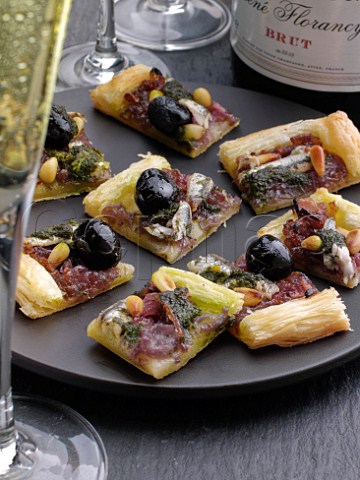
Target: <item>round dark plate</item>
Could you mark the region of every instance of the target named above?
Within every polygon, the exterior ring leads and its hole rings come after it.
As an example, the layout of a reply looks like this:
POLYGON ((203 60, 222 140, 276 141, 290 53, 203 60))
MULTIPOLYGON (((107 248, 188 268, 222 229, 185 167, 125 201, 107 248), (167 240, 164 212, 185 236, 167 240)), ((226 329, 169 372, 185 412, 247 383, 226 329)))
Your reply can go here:
MULTIPOLYGON (((42 319, 31 320, 17 312, 15 318, 12 337, 13 360, 17 365, 37 373, 69 383, 94 389, 122 394, 158 396, 217 396, 246 393, 278 386, 312 376, 354 358, 360 350, 359 290, 338 289, 347 307, 354 331, 339 334, 308 345, 292 348, 266 348, 256 351, 250 350, 227 333, 223 334, 178 372, 160 381, 154 380, 105 349, 86 336, 86 326, 102 310, 144 285, 154 270, 164 263, 161 259, 125 240, 122 244, 124 249, 123 260, 136 266, 135 276, 131 282, 86 303, 42 319)), ((58 93, 54 102, 65 105, 68 110, 83 112, 87 118, 86 130, 94 145, 104 152, 107 160, 111 162, 113 172, 117 173, 138 159, 138 154, 149 152, 164 155, 173 167, 177 167, 186 172, 200 172, 211 176, 219 186, 238 194, 227 174, 222 172, 218 157, 218 143, 197 159, 187 158, 168 149, 93 109, 86 88, 58 93)), ((241 118, 241 125, 227 136, 226 140, 276 125, 304 118, 314 118, 322 115, 305 107, 266 95, 230 87, 207 85, 213 97, 241 118)), ((232 260, 244 251, 247 243, 270 218, 283 212, 255 217, 247 205, 243 204, 239 214, 184 259, 173 265, 185 269, 187 261, 207 253, 216 253, 232 260)), ((82 196, 68 199, 35 204, 32 210, 28 232, 70 218, 83 216, 82 196)), ((359 187, 355 186, 342 191, 342 195, 352 201, 360 201, 359 187)), ((324 281, 313 279, 320 290, 328 285, 324 281)), ((192 83, 189 88, 202 86, 192 83)))

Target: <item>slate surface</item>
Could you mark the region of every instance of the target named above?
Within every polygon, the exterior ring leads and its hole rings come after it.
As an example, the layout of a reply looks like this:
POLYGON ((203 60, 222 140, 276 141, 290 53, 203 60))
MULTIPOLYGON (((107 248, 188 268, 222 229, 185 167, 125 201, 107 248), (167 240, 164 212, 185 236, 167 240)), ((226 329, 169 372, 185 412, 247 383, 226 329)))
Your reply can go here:
MULTIPOLYGON (((109 457, 109 480, 183 480, 187 479, 206 480, 331 480, 355 480, 359 479, 360 463, 359 451, 360 447, 360 358, 320 376, 294 385, 263 393, 226 398, 200 399, 157 399, 131 398, 85 390, 31 373, 18 367, 13 368, 13 387, 15 392, 40 394, 64 402, 79 411, 95 426, 102 437, 109 457)), ((233 85, 230 44, 227 36, 214 45, 188 52, 168 53, 159 54, 170 66, 175 76, 182 80, 233 85)), ((74 0, 66 44, 95 39, 98 1, 93 0, 74 0)))

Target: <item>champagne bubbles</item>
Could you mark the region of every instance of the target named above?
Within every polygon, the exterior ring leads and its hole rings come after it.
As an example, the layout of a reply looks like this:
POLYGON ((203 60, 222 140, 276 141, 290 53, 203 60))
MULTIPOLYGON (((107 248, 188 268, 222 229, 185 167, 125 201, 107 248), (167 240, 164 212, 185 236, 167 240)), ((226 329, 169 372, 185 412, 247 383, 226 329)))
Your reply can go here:
POLYGON ((0 148, 0 177, 1 185, 19 185, 27 178, 30 166, 35 163, 42 126, 47 119, 47 111, 44 105, 39 105, 46 79, 46 71, 52 63, 52 54, 49 37, 52 35, 53 19, 56 15, 56 7, 58 0, 7 0, 0 3, 0 148))
POLYGON ((16 22, 23 22, 25 18, 25 15, 21 13, 19 13, 14 16, 16 17, 14 17, 16 22))
POLYGON ((48 0, 42 0, 35 2, 32 0, 8 0, 6 3, 6 9, 0 6, 0 20, 1 24, 0 37, 0 58, 1 62, 0 83, 3 78, 11 79, 8 86, 16 100, 21 102, 38 81, 33 67, 39 63, 42 53, 45 60, 46 52, 41 46, 43 43, 42 39, 44 30, 48 31, 48 20, 46 17, 46 12, 48 8, 48 0))

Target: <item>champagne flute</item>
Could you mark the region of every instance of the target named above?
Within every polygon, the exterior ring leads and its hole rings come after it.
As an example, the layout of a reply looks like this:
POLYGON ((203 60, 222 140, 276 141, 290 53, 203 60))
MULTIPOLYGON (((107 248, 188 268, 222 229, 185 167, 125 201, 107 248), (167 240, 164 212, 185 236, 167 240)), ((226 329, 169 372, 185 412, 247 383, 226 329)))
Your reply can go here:
POLYGON ((169 73, 168 69, 165 63, 153 53, 143 49, 139 49, 129 44, 117 42, 115 34, 114 5, 114 0, 99 0, 99 16, 97 28, 97 38, 95 46, 92 42, 72 46, 64 49, 60 63, 58 73, 58 81, 56 90, 61 91, 69 88, 96 85, 110 81, 113 76, 129 66, 136 64, 144 64, 149 66, 158 68, 164 75, 169 73))
POLYGON ((207 45, 219 39, 227 33, 231 24, 231 14, 226 5, 219 0, 117 0, 115 7, 115 18, 116 34, 119 39, 141 47, 145 47, 154 50, 170 51, 177 50, 186 50, 207 45))
POLYGON ((8 0, 0 2, 0 293, 1 297, 0 328, 0 479, 16 479, 57 480, 64 479, 105 480, 107 473, 107 458, 102 442, 93 427, 82 417, 70 408, 53 401, 35 397, 13 396, 11 385, 11 326, 15 305, 15 295, 19 256, 23 241, 26 222, 29 212, 48 121, 56 77, 56 71, 61 52, 71 0, 8 0))

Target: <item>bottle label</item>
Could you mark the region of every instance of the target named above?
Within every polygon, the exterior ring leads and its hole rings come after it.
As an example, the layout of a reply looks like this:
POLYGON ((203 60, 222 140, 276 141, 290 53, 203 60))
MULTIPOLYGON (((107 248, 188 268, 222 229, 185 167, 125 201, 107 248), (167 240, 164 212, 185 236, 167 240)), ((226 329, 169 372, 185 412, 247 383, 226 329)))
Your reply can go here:
POLYGON ((299 2, 287 0, 232 0, 233 19, 230 36, 232 47, 241 60, 257 72, 280 82, 298 87, 321 91, 338 91, 349 92, 360 91, 360 0, 303 0, 299 2))

